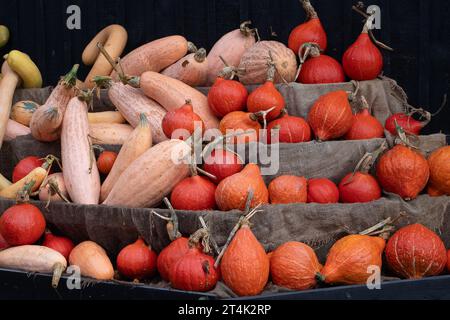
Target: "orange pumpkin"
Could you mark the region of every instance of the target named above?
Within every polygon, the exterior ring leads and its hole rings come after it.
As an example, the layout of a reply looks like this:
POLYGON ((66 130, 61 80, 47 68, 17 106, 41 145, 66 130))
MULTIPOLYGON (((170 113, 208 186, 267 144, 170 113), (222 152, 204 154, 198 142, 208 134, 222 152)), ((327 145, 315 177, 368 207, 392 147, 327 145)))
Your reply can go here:
POLYGON ((249 133, 244 135, 236 136, 232 141, 236 144, 242 144, 259 141, 259 134, 262 127, 258 121, 258 117, 252 113, 248 113, 240 111, 236 111, 228 114, 224 117, 220 123, 219 128, 223 135, 232 134, 236 134, 243 133, 249 131, 249 133))
POLYGON ((318 284, 316 278, 322 267, 319 262, 314 250, 310 247, 302 243, 296 242, 289 242, 284 244, 274 251, 270 261, 271 276, 273 281, 276 285, 294 290, 305 290, 313 288, 318 284))
POLYGON ((227 178, 220 183, 216 191, 216 201, 220 210, 225 211, 229 211, 237 209, 240 210, 244 210, 246 202, 250 189, 253 190, 254 196, 250 206, 253 208, 260 204, 269 204, 269 193, 267 188, 261 175, 261 172, 259 168, 256 164, 249 164, 239 173, 227 178))
POLYGON ((424 226, 419 224, 414 224, 405 227, 397 231, 389 240, 386 246, 386 260, 389 266, 395 273, 404 278, 411 279, 419 279, 428 276, 436 276, 442 273, 446 266, 447 260, 447 252, 444 243, 437 234, 424 226))
POLYGON ((223 280, 228 287, 236 294, 240 296, 254 296, 260 294, 264 289, 268 281, 269 277, 270 261, 263 247, 254 235, 248 224, 244 224, 236 234, 226 251, 221 262, 221 272, 223 280))
POLYGON ((303 177, 289 176, 280 176, 271 182, 269 186, 269 190, 270 200, 272 204, 280 204, 303 203, 307 203, 307 179, 303 177))
POLYGON ((377 176, 380 183, 385 191, 397 194, 406 200, 414 200, 426 186, 428 182, 430 174, 430 170, 427 161, 420 153, 409 148, 403 145, 397 145, 382 156, 377 167, 377 176))
POLYGON ((432 153, 428 160, 428 162, 430 169, 430 182, 433 187, 438 191, 443 194, 450 195, 450 146, 446 146, 439 149, 432 153))
POLYGON ((381 270, 382 264, 382 254, 386 244, 385 240, 379 237, 373 237, 365 235, 351 235, 343 238, 334 244, 329 253, 326 263, 319 276, 320 279, 329 284, 346 284, 350 285, 357 284, 365 284, 371 275, 367 269, 372 266, 378 266, 381 270))
POLYGON ((427 192, 430 197, 440 197, 445 195, 446 194, 442 192, 436 188, 432 185, 430 184, 427 189, 427 192))

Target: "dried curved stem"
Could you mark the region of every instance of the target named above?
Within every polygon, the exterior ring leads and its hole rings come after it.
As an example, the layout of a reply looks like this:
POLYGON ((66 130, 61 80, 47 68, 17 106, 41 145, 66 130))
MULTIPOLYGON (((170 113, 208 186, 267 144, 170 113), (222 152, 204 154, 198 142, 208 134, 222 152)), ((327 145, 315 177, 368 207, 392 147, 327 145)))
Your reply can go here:
POLYGON ((312 19, 316 19, 318 18, 318 14, 317 13, 312 5, 309 0, 300 0, 301 3, 307 15, 307 21, 311 20, 312 19))

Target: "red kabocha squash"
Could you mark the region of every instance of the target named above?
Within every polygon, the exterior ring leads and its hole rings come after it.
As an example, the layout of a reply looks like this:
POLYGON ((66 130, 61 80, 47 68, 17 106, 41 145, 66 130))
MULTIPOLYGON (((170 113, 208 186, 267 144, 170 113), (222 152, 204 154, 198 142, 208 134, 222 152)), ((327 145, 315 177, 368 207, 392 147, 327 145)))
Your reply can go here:
POLYGON ((171 286, 176 289, 187 291, 200 292, 207 292, 213 290, 220 278, 220 271, 215 268, 215 262, 214 258, 203 253, 200 243, 195 240, 195 234, 189 241, 189 247, 188 252, 179 259, 172 267, 169 274, 171 286))
POLYGON ((372 275, 369 271, 369 267, 378 266, 381 270, 382 264, 382 255, 386 244, 385 240, 380 237, 374 237, 366 235, 351 235, 343 238, 336 242, 331 249, 328 255, 326 263, 319 276, 320 280, 328 284, 345 284, 349 285, 362 284, 366 284, 368 279, 372 275))
POLYGON ((32 245, 38 241, 45 232, 46 222, 42 212, 35 206, 28 203, 20 203, 11 207, 4 212, 0 219, 0 232, 8 244, 12 246, 32 245))
POLYGON ((382 54, 375 44, 372 41, 369 35, 369 28, 372 24, 374 15, 366 23, 362 32, 354 44, 351 45, 344 54, 343 59, 343 67, 345 72, 350 79, 358 81, 372 80, 376 78, 381 74, 383 67, 383 58, 382 54))
POLYGON ((345 76, 343 68, 338 61, 331 57, 320 53, 320 47, 316 44, 308 43, 302 47, 307 49, 301 50, 300 54, 302 63, 301 63, 299 75, 297 82, 305 84, 316 84, 339 83, 345 82, 345 76))
POLYGON ((240 111, 244 111, 246 108, 248 93, 247 89, 240 82, 227 78, 227 72, 224 70, 219 76, 210 90, 208 94, 208 102, 211 109, 217 117, 222 118, 231 112, 240 111))
POLYGON ((169 281, 170 271, 173 265, 181 259, 189 250, 189 238, 180 237, 172 242, 169 246, 162 250, 157 259, 157 267, 158 271, 161 276, 165 281, 169 281))
POLYGON ((260 131, 262 127, 258 120, 258 116, 252 113, 238 111, 227 114, 220 123, 219 128, 222 134, 225 135, 242 134, 231 139, 234 144, 242 144, 259 141, 260 131))
POLYGON ((307 179, 303 177, 291 176, 280 176, 272 181, 269 185, 269 192, 270 200, 271 204, 280 204, 303 203, 307 203, 307 179))
POLYGON ((328 179, 310 179, 308 182, 308 203, 315 203, 326 204, 339 203, 339 190, 334 182, 328 179))
POLYGON ((229 177, 242 171, 244 167, 242 162, 238 156, 238 155, 227 150, 221 149, 215 149, 204 161, 203 170, 215 177, 217 179, 211 179, 213 182, 218 184, 225 179, 229 177))
POLYGON ((250 189, 253 190, 254 196, 251 203, 251 207, 253 208, 261 204, 269 204, 269 193, 261 174, 260 168, 255 164, 249 164, 239 173, 225 179, 218 186, 216 192, 216 201, 218 206, 221 211, 244 210, 249 191, 250 189))
POLYGON ((314 9, 309 0, 301 0, 303 7, 306 12, 307 16, 307 21, 293 29, 289 37, 288 41, 288 45, 290 49, 297 53, 300 49, 305 43, 317 43, 320 47, 323 52, 327 49, 327 35, 322 25, 317 13, 314 9))
POLYGON ((393 135, 395 136, 398 134, 397 129, 397 125, 401 127, 406 133, 414 135, 420 135, 421 130, 429 124, 431 120, 431 114, 427 112, 423 113, 423 114, 426 119, 425 121, 419 121, 414 119, 412 115, 408 115, 404 113, 399 113, 395 114, 388 118, 385 124, 385 129, 393 135))
POLYGON ((403 145, 397 145, 382 156, 377 167, 377 178, 384 190, 388 192, 394 193, 406 200, 414 200, 419 194, 427 185, 430 174, 429 166, 427 161, 419 152, 415 151, 408 147, 403 145))
POLYGON ((285 81, 289 83, 295 81, 298 66, 297 61, 296 54, 282 43, 277 41, 259 41, 249 49, 245 53, 242 57, 239 67, 240 70, 245 70, 239 75, 239 79, 244 85, 263 84, 267 79, 268 70, 269 68, 268 61, 270 61, 274 64, 277 71, 274 78, 274 84, 282 83, 285 81))
POLYGON ((270 259, 270 268, 272 281, 275 285, 293 290, 307 290, 316 287, 317 283, 317 274, 321 271, 322 267, 313 249, 305 244, 298 242, 288 242, 275 250, 270 259))
POLYGON ((427 194, 431 197, 438 197, 445 196, 446 194, 440 191, 430 184, 427 189, 427 194))
POLYGON ((351 128, 353 123, 353 114, 346 91, 335 91, 321 96, 316 102, 310 111, 308 117, 308 121, 316 137, 320 141, 326 141, 343 137, 351 128))
POLYGON ((185 104, 178 109, 167 113, 162 122, 162 126, 164 134, 170 139, 178 139, 183 141, 187 139, 194 133, 197 128, 201 128, 203 133, 205 125, 199 115, 194 112, 193 106, 190 100, 187 100, 185 104))
POLYGON ((42 246, 44 246, 54 250, 58 252, 66 258, 66 260, 69 259, 70 254, 75 246, 73 242, 68 238, 54 235, 50 232, 46 232, 45 235, 44 242, 43 240, 42 246))
POLYGON ((266 120, 271 121, 279 117, 281 113, 285 107, 286 103, 284 98, 281 94, 276 88, 274 84, 274 80, 276 71, 275 66, 272 64, 269 69, 267 79, 265 84, 255 90, 249 95, 247 103, 247 107, 249 112, 256 113, 267 111, 273 108, 271 112, 266 115, 266 120))
POLYGON ((307 142, 311 141, 311 129, 308 123, 302 118, 288 115, 284 115, 283 117, 270 122, 267 128, 268 132, 267 137, 268 141, 266 142, 269 144, 275 143, 275 139, 280 143, 298 143, 307 142), (278 133, 278 139, 275 138, 278 133))
POLYGON ((30 156, 25 158, 18 163, 15 167, 13 171, 12 180, 13 184, 19 181, 25 177, 32 171, 37 168, 42 166, 43 165, 45 161, 44 160, 34 156, 30 156))
POLYGON ((436 276, 442 273, 446 266, 447 260, 447 253, 443 241, 432 231, 420 224, 414 224, 403 228, 397 231, 389 240, 386 247, 386 260, 390 268, 398 275, 404 278, 411 279, 418 279, 430 276, 436 276))
POLYGON ((212 210, 216 208, 216 204, 215 195, 217 186, 206 178, 196 175, 193 176, 185 179, 175 186, 171 195, 171 202, 174 208, 178 210, 199 211, 208 210, 212 210))
POLYGON ((228 287, 236 294, 240 296, 254 296, 260 294, 264 289, 268 281, 269 277, 270 261, 263 246, 257 239, 249 227, 248 223, 244 223, 234 237, 226 251, 221 262, 221 272, 223 280, 228 287))
POLYGON ((122 249, 117 257, 117 268, 120 274, 126 278, 132 280, 141 280, 149 278, 155 275, 156 269, 157 254, 147 245, 143 239, 139 238, 136 242, 122 249))
POLYGON ((104 175, 108 175, 111 171, 113 167, 118 156, 118 154, 114 152, 109 151, 105 151, 100 154, 100 155, 97 161, 97 165, 99 172, 103 174, 104 175))
POLYGON ((351 128, 345 136, 345 140, 364 140, 380 138, 384 138, 384 128, 382 124, 378 120, 378 119, 371 115, 369 106, 366 99, 362 96, 362 109, 360 112, 353 116, 353 123, 351 128))
POLYGON ((446 146, 438 149, 432 153, 428 160, 428 162, 430 169, 430 184, 438 191, 443 195, 445 194, 450 196, 450 146, 446 146))
POLYGON ((364 172, 357 172, 346 175, 339 185, 340 202, 345 203, 365 203, 377 200, 381 198, 382 192, 381 188, 376 180, 373 176, 368 173, 364 172))

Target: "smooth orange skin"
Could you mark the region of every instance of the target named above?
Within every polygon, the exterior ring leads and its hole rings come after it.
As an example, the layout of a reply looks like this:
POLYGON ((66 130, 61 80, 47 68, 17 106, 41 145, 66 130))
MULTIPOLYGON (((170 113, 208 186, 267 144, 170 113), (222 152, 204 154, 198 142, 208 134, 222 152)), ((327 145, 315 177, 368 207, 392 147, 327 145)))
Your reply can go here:
POLYGON ((231 140, 236 144, 243 144, 253 142, 257 142, 259 139, 259 133, 262 128, 261 124, 257 121, 251 119, 251 113, 242 112, 241 110, 236 112, 232 112, 228 114, 224 117, 220 123, 219 128, 223 135, 235 133, 242 133, 248 131, 252 131, 248 134, 242 135, 235 137, 231 140))
POLYGON ((341 239, 333 245, 330 251, 325 265, 320 274, 325 278, 325 283, 332 284, 345 284, 349 285, 358 284, 365 284, 371 275, 368 271, 369 266, 378 266, 381 270, 382 264, 382 256, 385 246, 385 240, 379 237, 375 237, 359 235, 351 235, 341 239))
POLYGON ((367 109, 365 109, 354 116, 353 124, 351 128, 345 136, 345 140, 366 140, 380 138, 384 138, 384 128, 382 124, 376 118, 371 115, 367 109))
POLYGON ((427 194, 432 197, 438 197, 445 196, 446 194, 442 192, 437 189, 432 185, 430 184, 427 189, 427 194))
POLYGON ((280 116, 282 111, 285 107, 286 103, 284 98, 274 85, 273 81, 267 81, 266 83, 258 88, 249 95, 247 103, 247 108, 250 113, 255 113, 268 110, 274 107, 276 108, 266 116, 267 121, 271 121, 274 120, 280 116))
POLYGON ((107 175, 110 173, 118 156, 118 154, 114 152, 106 151, 100 155, 98 160, 97 163, 98 169, 102 174, 107 175))
POLYGON ((255 296, 261 293, 264 289, 268 281, 269 277, 270 261, 262 245, 256 238, 248 226, 244 225, 237 233, 224 255, 221 264, 221 271, 223 280, 228 287, 236 294, 240 296, 255 296))
POLYGON ((156 268, 157 254, 152 250, 148 246, 143 239, 138 239, 135 243, 125 247, 121 251, 117 257, 117 268, 122 275, 129 279, 134 280, 134 279, 141 280, 151 277, 156 273, 156 268))
POLYGON ((377 167, 377 178, 384 190, 398 195, 407 200, 414 200, 426 186, 428 182, 430 174, 430 170, 427 160, 420 154, 403 145, 397 145, 381 157, 377 167))
POLYGON ((445 194, 450 196, 450 146, 446 146, 439 149, 432 153, 428 160, 429 165, 430 169, 430 182, 433 187, 443 195, 445 194))
POLYGON ((269 192, 262 178, 260 168, 255 164, 249 164, 239 173, 227 178, 220 183, 216 191, 216 202, 220 210, 224 211, 239 210, 244 210, 250 188, 254 191, 254 196, 250 206, 253 208, 260 204, 269 204, 269 192))
POLYGON ((177 135, 176 132, 178 130, 186 130, 189 134, 189 136, 193 134, 197 128, 196 124, 199 124, 202 132, 206 129, 204 123, 198 114, 195 113, 192 104, 186 104, 176 110, 167 113, 162 122, 162 126, 165 136, 170 139, 176 139, 185 140, 189 138, 182 135, 177 135))
POLYGON ((340 63, 333 58, 329 56, 325 55, 320 55, 320 56, 308 58, 304 64, 297 80, 297 82, 305 84, 319 84, 340 83, 345 82, 345 76, 344 71, 340 63))
POLYGON ((294 290, 305 290, 313 288, 317 285, 316 277, 322 268, 314 251, 311 247, 299 242, 288 242, 275 250, 270 258, 271 268, 271 276, 272 280, 276 285, 294 290))
POLYGON ((316 102, 310 111, 308 117, 308 121, 317 139, 321 141, 326 141, 341 138, 351 129, 354 120, 352 109, 348 100, 347 92, 343 91, 335 91, 321 96, 316 102))
POLYGON ((445 268, 447 263, 447 252, 444 243, 437 234, 420 224, 414 224, 405 227, 397 231, 389 240, 386 247, 386 260, 389 266, 395 273, 404 278, 409 279, 418 279, 429 276, 436 276, 441 274, 445 268))
POLYGON ((271 204, 280 204, 303 203, 307 203, 307 179, 303 177, 289 176, 280 176, 272 181, 269 186, 269 192, 270 200, 271 204))
POLYGON ((165 281, 169 281, 169 277, 172 266, 186 254, 189 250, 189 239, 187 238, 181 237, 172 242, 169 246, 162 250, 157 259, 157 267, 158 271, 161 276, 165 281))
POLYGON ((296 53, 299 53, 301 46, 306 43, 311 42, 319 44, 320 48, 325 51, 327 47, 327 36, 325 31, 321 23, 320 19, 314 18, 300 25, 293 29, 289 37, 288 42, 288 47, 296 53))

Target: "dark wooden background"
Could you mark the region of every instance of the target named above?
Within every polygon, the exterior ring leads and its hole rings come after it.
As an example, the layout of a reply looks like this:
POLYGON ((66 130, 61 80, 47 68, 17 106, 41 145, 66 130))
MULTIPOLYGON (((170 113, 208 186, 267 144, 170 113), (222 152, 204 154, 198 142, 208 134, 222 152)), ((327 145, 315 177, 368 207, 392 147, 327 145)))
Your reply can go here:
MULTIPOLYGON (((0 23, 10 27, 12 37, 9 45, 1 50, 3 54, 13 47, 30 54, 42 70, 46 84, 54 84, 60 75, 66 72, 72 64, 80 62, 82 49, 100 29, 112 23, 124 24, 129 33, 128 51, 153 39, 173 34, 182 34, 198 45, 209 49, 220 36, 238 26, 241 21, 251 19, 259 29, 264 40, 271 38, 271 31, 277 32, 277 39, 285 43, 292 28, 304 20, 305 16, 298 0, 119 0, 1 0, 0 23), (66 28, 67 7, 73 4, 80 5, 82 13, 82 29, 71 31, 66 28)), ((397 80, 406 89, 412 104, 434 110, 438 108, 444 94, 450 89, 450 0, 371 0, 369 4, 378 4, 382 11, 382 29, 376 32, 378 38, 396 49, 395 53, 385 53, 385 74, 397 80)), ((361 18, 350 9, 357 0, 312 0, 328 33, 329 39, 329 54, 339 59, 361 30, 361 18)), ((450 134, 450 106, 434 120, 428 131, 443 130, 450 134)), ((83 67, 82 76, 88 70, 83 67)))

